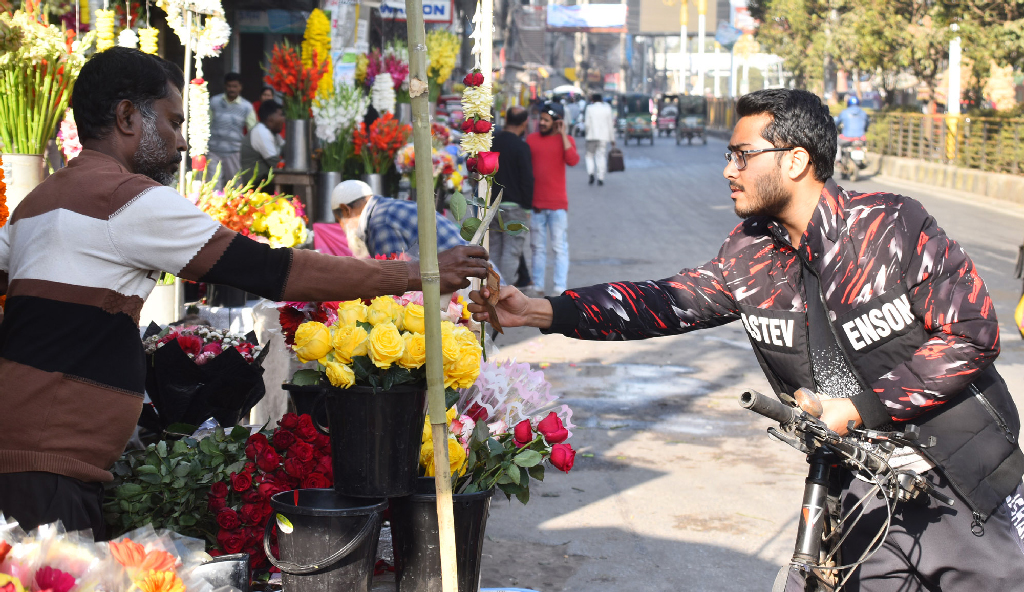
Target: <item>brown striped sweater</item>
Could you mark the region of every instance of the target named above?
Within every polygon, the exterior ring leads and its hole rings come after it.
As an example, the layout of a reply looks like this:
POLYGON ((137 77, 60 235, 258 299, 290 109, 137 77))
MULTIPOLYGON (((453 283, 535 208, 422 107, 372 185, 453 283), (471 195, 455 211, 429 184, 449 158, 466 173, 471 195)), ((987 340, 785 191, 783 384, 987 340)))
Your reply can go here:
POLYGON ((146 364, 138 331, 139 312, 162 270, 192 280, 232 285, 274 300, 340 300, 404 292, 410 282, 406 262, 339 258, 308 251, 270 248, 221 226, 173 190, 141 175, 132 174, 110 156, 86 149, 69 166, 50 176, 15 209, 9 223, 0 230, 0 293, 8 297, 0 327, 0 473, 44 471, 88 481, 111 481, 109 469, 123 451, 141 411, 146 364))

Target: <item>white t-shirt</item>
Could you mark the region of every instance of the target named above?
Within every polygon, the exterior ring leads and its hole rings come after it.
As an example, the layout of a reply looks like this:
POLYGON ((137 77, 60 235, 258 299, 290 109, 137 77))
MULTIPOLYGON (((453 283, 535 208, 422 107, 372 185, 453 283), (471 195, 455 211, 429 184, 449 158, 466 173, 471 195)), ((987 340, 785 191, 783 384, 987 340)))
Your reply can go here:
POLYGON ((279 158, 284 141, 279 135, 272 132, 261 122, 256 125, 250 133, 252 147, 267 161, 272 162, 279 158))

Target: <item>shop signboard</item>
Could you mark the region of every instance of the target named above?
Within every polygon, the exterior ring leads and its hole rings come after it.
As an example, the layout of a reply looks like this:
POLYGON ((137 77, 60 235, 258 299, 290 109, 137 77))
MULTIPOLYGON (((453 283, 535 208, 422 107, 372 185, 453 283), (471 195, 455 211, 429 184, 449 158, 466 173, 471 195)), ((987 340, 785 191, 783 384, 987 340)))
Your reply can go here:
POLYGON ((261 11, 241 10, 237 12, 238 23, 237 30, 241 33, 286 34, 300 34, 304 33, 310 12, 300 11, 291 11, 275 9, 261 11))
MULTIPOLYGON (((423 0, 423 14, 425 23, 445 23, 450 24, 453 19, 453 5, 452 0, 423 0)), ((404 0, 382 0, 380 7, 380 11, 382 19, 397 20, 402 21, 406 20, 405 4, 404 0)))

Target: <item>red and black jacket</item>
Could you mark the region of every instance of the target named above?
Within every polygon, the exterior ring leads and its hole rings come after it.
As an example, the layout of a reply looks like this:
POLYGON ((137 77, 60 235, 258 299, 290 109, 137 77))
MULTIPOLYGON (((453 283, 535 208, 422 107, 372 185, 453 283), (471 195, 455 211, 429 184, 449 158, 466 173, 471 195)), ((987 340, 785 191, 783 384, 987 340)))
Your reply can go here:
POLYGON ((999 330, 991 299, 970 258, 956 242, 949 238, 916 200, 887 193, 856 194, 843 190, 829 179, 798 249, 793 248, 785 229, 773 218, 751 217, 736 227, 711 262, 660 281, 611 283, 570 291, 552 300, 555 316, 551 330, 581 339, 607 340, 638 339, 682 333, 741 320, 767 377, 782 399, 802 386, 816 386, 811 368, 806 298, 820 298, 831 321, 833 333, 861 383, 862 392, 851 398, 867 427, 875 428, 894 423, 919 424, 924 439, 934 434, 938 444, 924 453, 948 474, 974 512, 984 518, 1018 485, 1024 470, 1024 455, 1018 446, 1019 420, 1015 405, 992 364, 999 352, 999 330), (805 294, 802 272, 805 266, 818 276, 822 294, 805 294))

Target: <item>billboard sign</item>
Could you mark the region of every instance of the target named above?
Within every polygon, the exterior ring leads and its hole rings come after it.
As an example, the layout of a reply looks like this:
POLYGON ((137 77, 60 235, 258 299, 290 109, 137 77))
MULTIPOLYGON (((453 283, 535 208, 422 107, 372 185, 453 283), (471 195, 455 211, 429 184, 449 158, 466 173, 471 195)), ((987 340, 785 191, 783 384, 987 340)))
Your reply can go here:
POLYGON ((715 39, 724 49, 731 49, 734 44, 738 41, 743 34, 743 31, 731 25, 725 21, 719 21, 718 27, 715 34, 715 39))
POLYGON ((565 32, 619 33, 624 31, 626 27, 627 6, 620 4, 588 4, 571 6, 551 5, 547 6, 547 29, 565 32))
MULTIPOLYGON (((427 23, 445 23, 450 24, 453 19, 453 4, 452 0, 423 0, 423 9, 424 21, 427 23)), ((402 21, 406 20, 405 4, 404 0, 385 0, 381 3, 380 10, 380 14, 383 19, 390 19, 402 21)))

